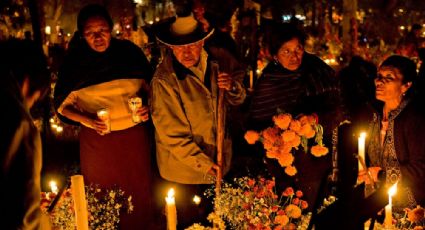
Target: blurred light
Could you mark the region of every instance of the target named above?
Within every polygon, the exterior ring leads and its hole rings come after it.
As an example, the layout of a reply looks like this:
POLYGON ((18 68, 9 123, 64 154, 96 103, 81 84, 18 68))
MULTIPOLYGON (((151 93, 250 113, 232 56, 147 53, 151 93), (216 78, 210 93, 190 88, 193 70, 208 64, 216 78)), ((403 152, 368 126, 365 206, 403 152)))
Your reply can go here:
POLYGON ((46 35, 50 35, 51 33, 51 27, 50 26, 46 26, 45 29, 45 33, 46 35))
POLYGON ((155 19, 156 22, 159 22, 160 20, 159 16, 158 18, 157 16, 155 19))
POLYGON ((148 20, 148 24, 151 24, 152 26, 153 22, 151 19, 149 22, 148 20))
POLYGON ((60 133, 63 131, 63 127, 61 126, 57 126, 56 129, 57 132, 60 133))
POLYGON ((201 198, 199 196, 195 195, 193 198, 193 202, 197 205, 199 205, 201 201, 201 198))
POLYGON ((289 21, 291 18, 291 16, 289 15, 282 15, 282 20, 285 22, 289 21))
POLYGON ((54 118, 50 118, 49 121, 50 123, 54 123, 55 122, 54 118))
POLYGON ((401 31, 402 30, 405 30, 405 27, 404 26, 400 26, 401 31))
POLYGON ((298 14, 294 16, 300 20, 304 20, 307 18, 303 15, 298 14))
POLYGON ((400 13, 403 13, 404 11, 401 7, 399 10, 400 13))

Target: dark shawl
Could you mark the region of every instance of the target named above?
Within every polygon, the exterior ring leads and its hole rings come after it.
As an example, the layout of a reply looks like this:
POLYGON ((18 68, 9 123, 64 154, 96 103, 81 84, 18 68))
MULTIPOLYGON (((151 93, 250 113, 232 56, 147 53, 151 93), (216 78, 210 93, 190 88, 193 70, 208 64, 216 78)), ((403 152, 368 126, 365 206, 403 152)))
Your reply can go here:
MULTIPOLYGON (((70 48, 58 75, 58 80, 55 87, 54 100, 55 109, 58 109, 68 95, 73 91, 81 89, 90 86, 119 79, 145 79, 148 84, 152 76, 152 68, 142 50, 128 40, 120 40, 112 38, 109 48, 104 52, 100 53, 92 50, 84 40, 79 41, 70 48)), ((66 118, 59 116, 64 121, 73 123, 66 118)))

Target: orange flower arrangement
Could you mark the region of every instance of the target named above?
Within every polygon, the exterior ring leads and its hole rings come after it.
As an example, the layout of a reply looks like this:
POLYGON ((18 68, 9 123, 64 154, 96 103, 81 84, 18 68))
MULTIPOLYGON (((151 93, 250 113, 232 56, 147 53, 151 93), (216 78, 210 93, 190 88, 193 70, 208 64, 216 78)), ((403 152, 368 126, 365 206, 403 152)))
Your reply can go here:
POLYGON ((213 193, 213 190, 207 190, 207 196, 214 196, 214 202, 216 206, 215 215, 220 217, 226 222, 229 229, 268 229, 272 230, 285 229, 304 229, 300 227, 309 225, 311 214, 305 213, 308 206, 307 202, 303 198, 303 192, 299 190, 295 191, 292 187, 287 187, 281 194, 277 194, 275 188, 275 183, 274 179, 268 179, 260 177, 256 178, 243 177, 241 178, 234 178, 234 183, 223 182, 220 194, 213 193))
POLYGON ((269 127, 260 132, 258 132, 251 130, 247 131, 244 137, 249 144, 254 144, 258 141, 262 142, 268 158, 276 159, 284 169, 285 173, 292 176, 298 172, 295 166, 293 166, 294 159, 293 150, 298 150, 300 145, 306 153, 309 151, 308 143, 310 139, 314 139, 315 145, 311 147, 310 151, 313 156, 317 157, 326 156, 330 150, 322 144, 323 132, 323 127, 318 122, 318 118, 316 114, 308 115, 300 115, 294 118, 289 113, 281 113, 273 117, 274 127, 269 127))

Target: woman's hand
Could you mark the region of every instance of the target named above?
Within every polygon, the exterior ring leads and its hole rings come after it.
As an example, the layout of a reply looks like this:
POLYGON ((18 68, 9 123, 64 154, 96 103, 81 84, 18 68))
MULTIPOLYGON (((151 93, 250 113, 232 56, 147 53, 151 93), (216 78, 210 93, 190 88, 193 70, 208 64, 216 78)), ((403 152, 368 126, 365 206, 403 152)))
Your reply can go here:
POLYGON ((145 121, 149 120, 149 107, 147 106, 141 106, 143 107, 138 108, 136 112, 136 113, 141 119, 141 121, 145 122, 145 121))
POLYGON ((364 181, 366 185, 373 184, 378 181, 378 174, 381 169, 380 167, 370 167, 366 170, 363 170, 358 173, 358 180, 359 182, 363 182, 364 181))
POLYGON ((218 88, 227 90, 228 91, 232 90, 233 86, 233 80, 229 74, 225 73, 219 73, 217 80, 218 88))

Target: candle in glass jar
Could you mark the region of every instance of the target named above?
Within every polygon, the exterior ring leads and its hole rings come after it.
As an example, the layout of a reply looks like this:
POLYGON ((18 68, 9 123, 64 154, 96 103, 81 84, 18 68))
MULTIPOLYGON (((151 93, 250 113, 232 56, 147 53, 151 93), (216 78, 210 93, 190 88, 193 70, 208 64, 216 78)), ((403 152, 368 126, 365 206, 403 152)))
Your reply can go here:
POLYGON ((173 188, 171 188, 168 192, 166 199, 165 197, 166 203, 166 209, 167 225, 167 229, 170 230, 176 230, 177 224, 177 214, 175 202, 175 198, 174 196, 175 192, 173 188))

